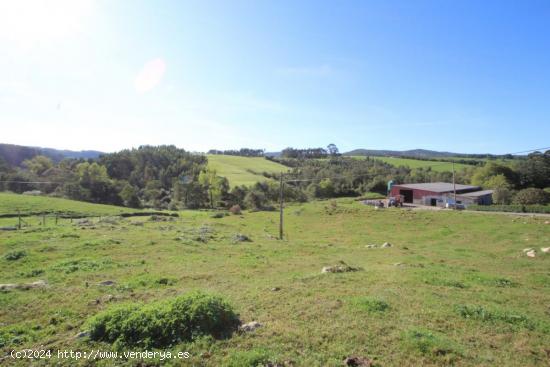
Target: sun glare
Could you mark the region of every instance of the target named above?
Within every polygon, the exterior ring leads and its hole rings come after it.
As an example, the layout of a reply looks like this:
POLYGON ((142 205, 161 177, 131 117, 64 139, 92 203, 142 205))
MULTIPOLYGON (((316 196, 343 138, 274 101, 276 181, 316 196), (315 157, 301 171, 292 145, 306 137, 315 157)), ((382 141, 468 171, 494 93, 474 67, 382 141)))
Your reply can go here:
POLYGON ((84 19, 91 14, 93 7, 93 0, 4 0, 0 2, 0 39, 5 39, 25 45, 29 43, 48 41, 63 38, 72 35, 81 31, 84 19))

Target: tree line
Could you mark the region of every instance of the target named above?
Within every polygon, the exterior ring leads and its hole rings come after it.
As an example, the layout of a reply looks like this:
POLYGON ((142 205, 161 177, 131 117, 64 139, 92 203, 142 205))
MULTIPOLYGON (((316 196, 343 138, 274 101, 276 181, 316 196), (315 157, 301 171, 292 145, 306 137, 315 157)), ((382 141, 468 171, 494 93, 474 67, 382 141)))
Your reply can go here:
POLYGON ((242 148, 238 150, 220 150, 212 149, 207 152, 207 154, 218 155, 231 155, 235 156, 254 157, 261 157, 265 156, 265 149, 256 149, 246 148, 242 148))
MULTIPOLYGON (((39 190, 45 194, 96 203, 163 209, 229 208, 233 206, 257 210, 272 210, 279 197, 279 178, 277 174, 263 173, 267 180, 251 186, 231 187, 227 179, 218 175, 216 171, 208 168, 206 155, 194 154, 172 146, 143 146, 138 148, 102 155, 97 159, 65 159, 55 164, 50 158, 39 155, 25 160, 22 167, 13 167, 0 159, 0 189, 20 193, 32 190, 39 190)), ((317 149, 292 149, 308 153, 297 158, 283 155, 278 158, 265 157, 289 167, 285 179, 284 193, 286 201, 301 201, 348 196, 359 196, 371 191, 385 195, 388 181, 392 180, 397 183, 441 182, 452 182, 452 172, 436 172, 428 168, 397 167, 373 158, 357 159, 339 155, 336 149, 326 151, 325 159, 319 159, 312 153, 317 149)), ((511 163, 488 162, 482 167, 470 166, 456 172, 456 183, 477 185, 494 190, 494 203, 545 204, 550 200, 550 150, 544 153, 536 152, 511 163)))

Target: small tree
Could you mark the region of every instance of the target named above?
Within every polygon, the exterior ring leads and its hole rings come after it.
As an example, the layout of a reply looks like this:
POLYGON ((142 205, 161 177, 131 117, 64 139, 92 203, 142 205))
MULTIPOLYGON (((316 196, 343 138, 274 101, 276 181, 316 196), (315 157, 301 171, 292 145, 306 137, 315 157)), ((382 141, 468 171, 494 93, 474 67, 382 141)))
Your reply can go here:
POLYGON ((119 194, 123 201, 125 206, 134 208, 138 208, 141 206, 139 198, 137 194, 137 190, 131 185, 128 182, 123 188, 119 194))
POLYGON ((495 189, 494 190, 492 196, 493 201, 495 204, 504 205, 510 204, 512 199, 513 193, 511 190, 505 187, 500 187, 495 189))
POLYGON ((53 163, 51 159, 45 156, 41 155, 37 155, 31 159, 25 160, 22 164, 33 173, 37 175, 42 175, 44 172, 53 167, 53 163))
POLYGON ((331 156, 335 156, 339 155, 339 150, 335 144, 332 143, 328 145, 327 148, 328 151, 331 156))
POLYGON ((264 207, 266 202, 266 198, 264 194, 261 192, 253 190, 253 191, 248 192, 245 197, 243 202, 246 208, 252 210, 262 210, 264 207))

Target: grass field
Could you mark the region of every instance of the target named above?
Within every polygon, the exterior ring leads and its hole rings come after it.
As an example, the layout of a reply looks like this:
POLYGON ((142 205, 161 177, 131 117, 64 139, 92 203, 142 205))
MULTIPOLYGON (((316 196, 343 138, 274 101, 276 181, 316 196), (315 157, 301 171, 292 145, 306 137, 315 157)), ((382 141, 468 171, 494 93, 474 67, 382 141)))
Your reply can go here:
MULTIPOLYGON (((0 283, 25 283, 40 280, 48 281, 44 289, 0 291, 0 364, 27 366, 28 361, 10 359, 7 355, 12 349, 37 348, 84 350, 96 349, 109 350, 110 345, 75 337, 95 314, 127 302, 149 303, 198 289, 214 292, 228 299, 244 322, 259 321, 263 326, 251 333, 237 333, 228 339, 200 338, 166 348, 173 351, 187 351, 192 355, 187 361, 116 361, 116 365, 264 366, 269 362, 297 366, 341 366, 345 356, 355 355, 373 358, 378 366, 547 366, 550 341, 550 254, 541 254, 538 247, 550 247, 550 226, 541 218, 444 211, 375 210, 348 199, 288 206, 285 213, 285 241, 276 240, 278 212, 259 212, 214 219, 209 211, 184 211, 179 217, 164 222, 144 217, 81 224, 64 222, 59 225, 33 226, 20 231, 0 232, 0 283), (360 270, 346 273, 321 273, 321 268, 342 262, 360 270), (521 252, 524 247, 537 247, 537 258, 528 258, 521 252), (252 242, 234 242, 237 232, 249 236, 252 242), (366 248, 368 244, 393 243, 389 248, 366 248), (116 282, 111 286, 97 285, 107 279, 116 282)), ((61 365, 114 365, 113 360, 98 361, 50 360, 61 365)), ((98 211, 93 204, 66 202, 68 207, 82 206, 81 211, 98 211)), ((0 225, 9 225, 14 219, 0 219, 0 225)))
POLYGON ((31 196, 0 192, 0 215, 9 214, 16 214, 19 210, 22 214, 35 213, 49 213, 72 214, 79 215, 83 214, 96 216, 105 215, 116 215, 121 213, 136 212, 137 210, 123 207, 95 204, 70 200, 59 198, 55 198, 43 196, 31 196))
MULTIPOLYGON (((442 172, 448 171, 452 171, 452 162, 444 162, 428 161, 412 159, 405 158, 391 157, 371 157, 377 159, 398 167, 403 166, 408 167, 412 169, 417 168, 427 168, 431 167, 433 171, 442 172)), ((468 165, 457 163, 455 163, 455 170, 460 170, 467 167, 473 167, 468 165)))
POLYGON ((219 175, 228 179, 231 186, 247 185, 248 186, 255 184, 256 182, 270 180, 263 176, 263 172, 274 173, 286 172, 289 168, 261 157, 246 157, 223 155, 208 155, 208 167, 216 170, 219 175))

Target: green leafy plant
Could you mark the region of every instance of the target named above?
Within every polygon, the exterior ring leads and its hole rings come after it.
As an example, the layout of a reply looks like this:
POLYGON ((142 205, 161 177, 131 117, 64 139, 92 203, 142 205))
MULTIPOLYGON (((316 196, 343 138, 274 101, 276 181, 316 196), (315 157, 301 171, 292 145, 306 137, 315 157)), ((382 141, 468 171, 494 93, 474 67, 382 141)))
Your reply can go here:
POLYGON ((192 292, 172 299, 145 305, 127 304, 111 308, 93 317, 89 321, 91 340, 113 343, 116 348, 135 346, 147 348, 164 347, 191 340, 202 335, 210 335, 216 338, 223 338, 231 335, 240 323, 237 316, 229 304, 221 297, 200 292, 192 292))

